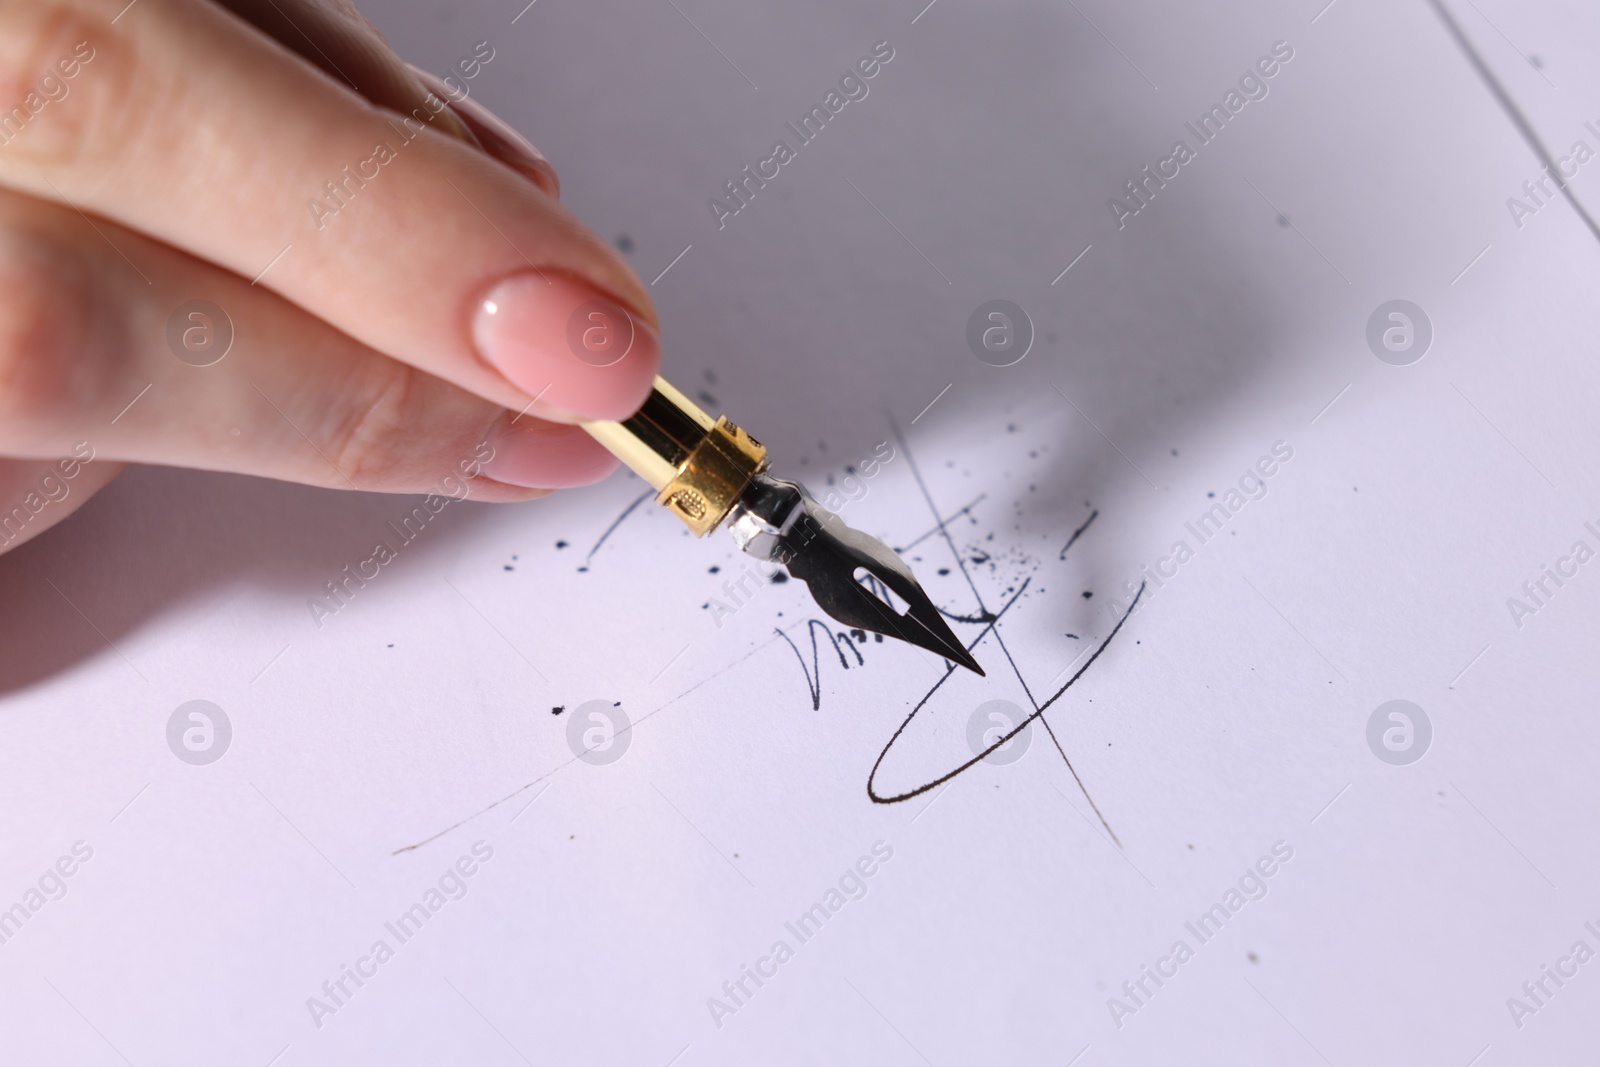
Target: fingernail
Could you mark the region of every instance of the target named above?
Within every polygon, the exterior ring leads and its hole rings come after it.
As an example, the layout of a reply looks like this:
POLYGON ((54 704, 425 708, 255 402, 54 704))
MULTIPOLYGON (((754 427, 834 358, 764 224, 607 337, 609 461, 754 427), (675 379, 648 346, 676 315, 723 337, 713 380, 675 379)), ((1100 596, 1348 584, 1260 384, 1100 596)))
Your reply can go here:
POLYGON ((555 169, 529 141, 503 120, 470 98, 463 98, 452 105, 473 131, 489 154, 517 170, 541 187, 550 197, 560 200, 560 181, 555 169))
POLYGON ((478 306, 472 326, 473 339, 480 356, 524 392, 541 402, 588 419, 623 419, 633 414, 647 397, 659 365, 659 344, 652 328, 615 301, 586 284, 552 272, 525 271, 498 282, 478 306))
MULTIPOLYGON (((445 84, 430 73, 411 65, 407 64, 419 88, 441 100, 446 105, 436 113, 437 125, 446 133, 474 146, 487 150, 469 123, 451 107, 452 94, 445 84)), ((406 108, 401 106, 400 111, 405 114, 406 108)))
POLYGON ((579 427, 550 423, 524 416, 512 423, 490 442, 494 455, 480 467, 482 474, 495 481, 520 487, 553 489, 579 487, 601 481, 615 470, 619 462, 592 437, 579 427))
POLYGON ((411 66, 413 73, 431 91, 449 102, 450 108, 487 153, 521 173, 555 199, 560 199, 560 182, 555 170, 535 146, 511 126, 458 88, 454 88, 430 72, 411 66))

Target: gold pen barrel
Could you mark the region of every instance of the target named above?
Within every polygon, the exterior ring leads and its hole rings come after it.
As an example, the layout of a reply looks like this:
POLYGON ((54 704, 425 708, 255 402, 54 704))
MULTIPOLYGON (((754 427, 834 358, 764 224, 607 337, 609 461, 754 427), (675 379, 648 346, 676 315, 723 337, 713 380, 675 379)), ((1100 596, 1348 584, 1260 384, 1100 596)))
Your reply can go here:
POLYGON ((623 421, 595 421, 583 423, 583 428, 657 491, 656 503, 666 506, 699 537, 720 524, 753 477, 767 466, 765 447, 725 417, 712 418, 659 375, 649 396, 636 414, 623 421))

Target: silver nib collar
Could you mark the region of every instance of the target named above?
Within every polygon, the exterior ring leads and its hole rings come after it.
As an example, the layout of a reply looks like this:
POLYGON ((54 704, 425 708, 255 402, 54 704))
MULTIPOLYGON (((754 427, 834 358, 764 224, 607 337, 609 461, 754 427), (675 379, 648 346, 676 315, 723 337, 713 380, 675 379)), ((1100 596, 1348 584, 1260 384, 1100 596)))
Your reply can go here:
POLYGON ((803 486, 762 473, 753 478, 728 517, 728 527, 742 550, 758 558, 783 564, 793 577, 806 583, 816 603, 831 617, 849 627, 876 632, 903 640, 948 659, 983 676, 985 672, 960 642, 903 561, 883 543, 845 524, 839 517, 823 508, 803 486), (907 606, 902 610, 874 592, 856 576, 863 571, 907 606))

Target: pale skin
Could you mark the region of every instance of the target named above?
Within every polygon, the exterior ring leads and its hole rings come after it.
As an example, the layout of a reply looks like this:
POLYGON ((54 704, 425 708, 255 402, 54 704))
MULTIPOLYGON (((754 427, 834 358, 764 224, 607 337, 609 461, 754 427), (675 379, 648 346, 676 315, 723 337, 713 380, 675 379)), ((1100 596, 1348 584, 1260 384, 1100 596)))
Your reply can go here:
POLYGON ((65 519, 131 462, 243 473, 344 490, 426 493, 465 473, 472 500, 518 501, 606 477, 616 462, 575 423, 626 416, 644 400, 657 367, 656 316, 645 287, 610 246, 561 206, 555 172, 534 147, 459 88, 408 67, 345 0, 87 0, 0 2, 0 520, 62 478, 64 457, 79 457, 65 492, 0 534, 3 553, 65 519), (192 300, 222 308, 235 336, 225 358, 203 367, 174 355, 168 321, 192 300), (631 324, 634 340, 620 361, 577 358, 569 325, 596 305, 631 324))

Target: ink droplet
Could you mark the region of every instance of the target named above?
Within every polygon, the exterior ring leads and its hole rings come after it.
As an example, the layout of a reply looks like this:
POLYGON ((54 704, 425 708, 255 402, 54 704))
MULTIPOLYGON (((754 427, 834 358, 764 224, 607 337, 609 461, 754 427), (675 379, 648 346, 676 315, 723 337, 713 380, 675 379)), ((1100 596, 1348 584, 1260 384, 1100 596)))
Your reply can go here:
POLYGON ((786 583, 789 579, 788 574, 782 571, 777 571, 770 578, 771 583, 776 584, 786 583))
POLYGON ((564 712, 566 706, 554 706, 551 710, 551 715, 559 715, 564 712))
POLYGON ((558 550, 565 549, 570 544, 564 540, 558 540, 555 544, 555 546, 558 550))
POLYGON ((1083 599, 1091 599, 1093 595, 1091 591, 1086 590, 1081 593, 1083 599))
POLYGON ((720 573, 720 566, 716 565, 713 565, 708 568, 708 573, 715 574, 720 573))

